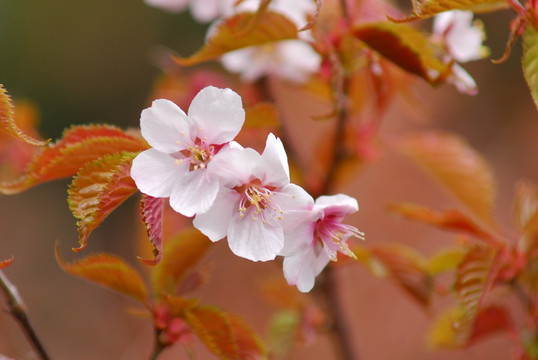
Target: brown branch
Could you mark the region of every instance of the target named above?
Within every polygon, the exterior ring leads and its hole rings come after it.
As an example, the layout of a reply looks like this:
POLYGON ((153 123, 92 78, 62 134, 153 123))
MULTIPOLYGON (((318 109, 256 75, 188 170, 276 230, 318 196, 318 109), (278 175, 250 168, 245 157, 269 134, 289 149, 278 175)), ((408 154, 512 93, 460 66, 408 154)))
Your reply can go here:
POLYGON ((4 293, 7 299, 7 306, 6 311, 10 313, 14 317, 21 327, 26 336, 36 352, 42 360, 49 360, 50 358, 35 331, 27 315, 27 311, 24 302, 17 289, 9 280, 3 271, 0 269, 0 288, 4 293))

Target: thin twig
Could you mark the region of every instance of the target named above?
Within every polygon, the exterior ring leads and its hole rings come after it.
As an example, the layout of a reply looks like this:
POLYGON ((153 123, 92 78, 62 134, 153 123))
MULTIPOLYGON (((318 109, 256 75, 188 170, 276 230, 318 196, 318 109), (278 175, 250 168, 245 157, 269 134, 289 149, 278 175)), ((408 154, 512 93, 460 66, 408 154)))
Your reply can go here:
POLYGON ((321 296, 325 306, 326 311, 330 318, 330 334, 338 359, 345 360, 359 360, 359 356, 351 334, 351 329, 345 312, 342 306, 341 295, 339 289, 339 285, 337 275, 333 267, 328 266, 318 278, 315 290, 319 296, 321 296))
POLYGON ((161 353, 166 347, 161 341, 160 338, 162 332, 163 331, 159 329, 155 329, 155 341, 153 351, 150 357, 150 360, 157 360, 161 353))
POLYGON ((27 311, 24 302, 17 289, 9 280, 3 271, 0 269, 0 287, 6 296, 7 300, 7 306, 6 310, 16 319, 36 352, 42 360, 49 360, 50 358, 35 331, 27 315, 27 311))

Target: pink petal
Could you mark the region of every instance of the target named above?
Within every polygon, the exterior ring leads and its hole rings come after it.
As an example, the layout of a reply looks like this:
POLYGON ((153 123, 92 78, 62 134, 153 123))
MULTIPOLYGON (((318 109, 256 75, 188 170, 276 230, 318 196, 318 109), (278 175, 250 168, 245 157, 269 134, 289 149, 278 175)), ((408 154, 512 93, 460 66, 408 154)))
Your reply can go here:
POLYGON ((151 6, 154 6, 172 12, 178 12, 183 10, 186 8, 188 4, 188 0, 145 0, 145 3, 151 6))
POLYGON ((279 254, 283 247, 284 241, 283 230, 278 222, 268 221, 264 224, 259 216, 257 220, 253 220, 248 211, 242 218, 237 215, 232 217, 228 231, 228 240, 229 246, 233 253, 241 257, 254 261, 266 261, 273 260, 279 254))
POLYGON ((176 181, 188 171, 188 164, 175 165, 175 158, 167 154, 154 149, 149 149, 140 153, 133 161, 131 169, 131 176, 135 182, 137 187, 143 193, 155 197, 169 197, 176 181))
POLYGON ((320 273, 330 260, 326 253, 322 251, 316 255, 317 252, 315 248, 309 246, 291 256, 284 257, 283 267, 284 275, 289 285, 296 285, 299 291, 304 292, 308 292, 313 288, 315 281, 315 277, 320 273))
POLYGON ((238 215, 238 204, 241 196, 234 190, 223 188, 221 188, 217 194, 216 198, 213 204, 207 212, 197 214, 193 222, 194 227, 201 231, 205 235, 213 242, 217 241, 223 238, 227 235, 228 229, 232 216, 238 215))
POLYGON ((316 209, 322 209, 326 215, 332 215, 338 217, 344 217, 347 215, 357 212, 359 209, 359 207, 356 199, 344 194, 339 194, 335 195, 328 196, 324 195, 316 199, 315 206, 316 209))
POLYGON ((315 225, 318 219, 322 218, 323 214, 321 211, 303 210, 299 210, 295 211, 289 211, 284 214, 282 221, 282 226, 284 233, 284 247, 279 255, 284 256, 288 256, 298 252, 301 247, 312 244, 313 241, 315 225))
POLYGON ((245 112, 242 105, 242 101, 240 96, 230 89, 220 89, 212 86, 208 86, 200 91, 192 101, 188 111, 189 118, 193 121, 198 128, 198 137, 205 137, 210 144, 222 144, 233 140, 242 128, 245 118, 245 112))
POLYGON ((190 133, 191 122, 180 108, 171 101, 163 99, 154 100, 151 107, 142 111, 140 123, 142 135, 152 147, 160 151, 171 154, 183 149, 184 145, 182 146, 177 144, 178 141, 185 143, 190 133))
POLYGON ((286 215, 286 211, 293 210, 305 210, 313 208, 314 201, 310 195, 303 189, 299 186, 294 184, 288 184, 281 189, 273 193, 272 203, 276 206, 280 207, 281 210, 284 211, 284 216, 286 215))
POLYGON ((266 175, 264 180, 264 184, 278 187, 282 187, 290 183, 288 160, 281 140, 277 138, 271 132, 267 137, 265 149, 261 156, 265 163, 266 167, 266 175))
POLYGON ((207 169, 198 169, 200 170, 190 171, 177 180, 172 190, 170 198, 170 204, 173 209, 185 216, 190 217, 198 213, 207 211, 213 203, 219 189, 219 182, 215 179, 207 176, 207 169))

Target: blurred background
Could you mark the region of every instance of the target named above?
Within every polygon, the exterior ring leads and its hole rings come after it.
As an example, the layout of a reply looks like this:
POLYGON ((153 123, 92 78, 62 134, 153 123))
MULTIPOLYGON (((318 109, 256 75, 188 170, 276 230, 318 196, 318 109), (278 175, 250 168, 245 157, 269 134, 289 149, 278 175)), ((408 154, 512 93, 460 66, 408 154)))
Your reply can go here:
MULTIPOLYGON (((140 0, 93 1, 85 2, 62 0, 0 0, 0 80, 14 100, 28 100, 37 108, 40 120, 38 130, 46 138, 59 138, 64 128, 73 124, 106 123, 124 127, 138 127, 140 110, 147 106, 151 88, 160 71, 152 61, 156 46, 165 46, 183 55, 192 54, 203 42, 206 27, 195 23, 187 13, 173 15, 147 6, 140 0)), ((152 328, 149 321, 131 316, 126 310, 135 305, 128 299, 62 272, 54 259, 54 245, 57 240, 66 259, 78 258, 70 250, 77 242, 76 222, 66 204, 66 190, 70 180, 64 180, 40 185, 21 194, 0 197, 0 259, 15 255, 15 261, 5 272, 16 285, 27 304, 32 321, 53 358, 85 360, 147 359, 152 349, 152 328)), ((387 115, 381 131, 388 135, 420 128, 437 128, 459 133, 490 162, 498 182, 498 198, 495 213, 502 225, 511 226, 511 204, 514 184, 520 179, 538 180, 538 117, 521 72, 521 48, 517 43, 509 59, 499 66, 485 60, 464 66, 479 84, 479 95, 472 97, 462 95, 449 85, 434 89, 421 82, 416 85, 421 106, 413 111, 403 111, 396 105, 387 115)), ((441 301, 426 312, 389 281, 374 278, 359 266, 338 269, 344 302, 362 360, 407 359, 508 359, 512 353, 510 343, 504 335, 495 336, 465 351, 427 351, 425 337, 434 315, 447 306, 441 301)), ((347 220, 367 234, 367 243, 399 242, 411 245, 427 255, 453 241, 452 237, 426 227, 395 218, 384 210, 387 202, 408 201, 430 206, 439 210, 458 205, 443 190, 404 159, 388 153, 340 190, 358 198, 361 211, 347 220)), ((281 274, 280 263, 253 263, 233 256, 224 241, 214 247, 204 261, 213 269, 210 282, 195 293, 201 300, 240 314, 261 334, 265 333, 271 308, 258 292, 244 289, 259 289, 265 278, 281 274)), ((135 257, 140 254, 137 242, 137 198, 132 198, 111 215, 90 237, 87 249, 81 255, 103 251, 119 255, 142 270, 135 257)), ((7 314, 0 314, 0 353, 15 359, 33 359, 34 355, 14 320, 7 314)), ((508 25, 513 13, 506 11, 482 16, 493 58, 500 58, 508 37, 508 25)), ((335 359, 328 339, 322 337, 312 345, 300 347, 292 353, 291 359, 335 359)), ((162 354, 162 359, 189 359, 178 345, 162 354)), ((198 359, 215 358, 198 346, 198 359)), ((399 1, 403 7, 409 7, 408 1, 399 1)))

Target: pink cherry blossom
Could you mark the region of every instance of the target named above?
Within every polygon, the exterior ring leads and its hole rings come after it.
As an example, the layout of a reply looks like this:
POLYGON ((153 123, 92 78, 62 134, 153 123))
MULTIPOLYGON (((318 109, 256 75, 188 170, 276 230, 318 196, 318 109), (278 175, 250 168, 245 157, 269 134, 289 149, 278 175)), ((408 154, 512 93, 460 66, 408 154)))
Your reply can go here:
POLYGON ((214 159, 211 165, 214 171, 219 175, 222 186, 213 205, 207 212, 196 215, 193 225, 213 241, 217 241, 227 236, 229 247, 235 255, 254 261, 266 261, 274 259, 284 246, 284 230, 282 226, 288 212, 313 206, 313 199, 300 187, 290 183, 287 157, 281 141, 269 133, 264 151, 261 155, 251 148, 242 148, 237 145, 224 156, 214 159))
POLYGON ((176 211, 186 216, 193 216, 197 213, 205 211, 212 205, 219 189, 219 183, 211 168, 211 162, 231 150, 229 143, 239 132, 244 122, 245 116, 240 96, 229 89, 220 89, 210 86, 201 90, 191 102, 187 115, 171 101, 162 99, 154 101, 150 108, 143 110, 141 117, 141 130, 143 136, 152 148, 142 152, 133 160, 131 175, 140 191, 154 197, 169 197, 171 207, 176 211))
POLYGON ((365 235, 355 227, 340 223, 345 216, 358 211, 358 205, 356 199, 343 194, 319 197, 310 211, 298 211, 288 216, 286 227, 286 239, 285 246, 281 254, 284 258, 283 267, 285 277, 290 285, 296 285, 301 292, 308 292, 314 287, 315 278, 331 260, 336 262, 338 251, 356 259, 354 254, 347 245, 347 240, 352 236, 363 240, 365 235))
POLYGON ((179 12, 183 11, 189 6, 193 18, 197 21, 203 23, 210 22, 220 17, 230 15, 233 13, 236 0, 144 0, 148 5, 160 8, 170 12, 179 12))

